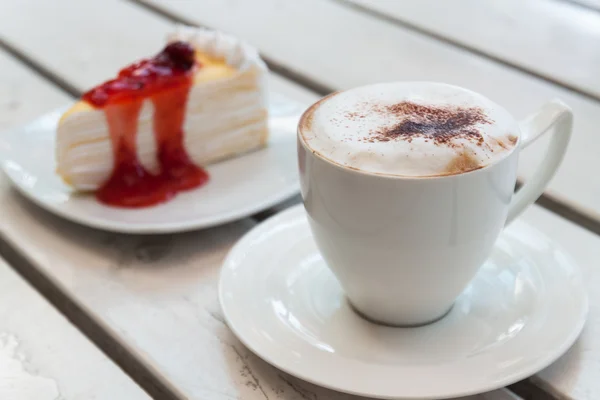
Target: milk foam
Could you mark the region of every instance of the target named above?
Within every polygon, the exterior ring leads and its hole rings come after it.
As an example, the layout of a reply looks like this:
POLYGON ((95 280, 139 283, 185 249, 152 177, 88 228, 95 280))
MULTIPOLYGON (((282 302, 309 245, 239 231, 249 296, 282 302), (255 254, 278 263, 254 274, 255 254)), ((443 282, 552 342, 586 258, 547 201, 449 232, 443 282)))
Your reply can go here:
POLYGON ((519 134, 518 125, 506 110, 481 95, 459 87, 439 83, 423 82, 397 82, 371 85, 357 88, 335 94, 312 106, 303 116, 299 129, 302 140, 306 146, 324 158, 337 164, 371 173, 402 176, 421 177, 449 175, 467 172, 490 165, 506 156, 515 148, 519 134))

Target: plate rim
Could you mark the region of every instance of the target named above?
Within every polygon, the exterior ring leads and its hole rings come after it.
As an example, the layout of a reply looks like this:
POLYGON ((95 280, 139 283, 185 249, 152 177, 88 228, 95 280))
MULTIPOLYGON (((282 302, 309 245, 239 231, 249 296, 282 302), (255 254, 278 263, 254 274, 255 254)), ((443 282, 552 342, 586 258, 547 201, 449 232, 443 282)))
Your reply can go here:
POLYGON ((193 220, 183 223, 179 222, 175 223, 163 223, 159 225, 150 223, 131 226, 125 223, 104 222, 101 218, 92 218, 86 219, 80 218, 48 203, 43 202, 35 196, 31 196, 26 190, 19 185, 15 184, 9 173, 3 168, 3 173, 12 184, 11 185, 23 198, 48 212, 74 223, 92 228, 114 233, 148 235, 178 233, 184 233, 224 225, 231 222, 237 221, 275 206, 299 193, 299 188, 294 185, 290 185, 283 190, 276 194, 271 196, 266 196, 264 202, 259 203, 245 208, 239 208, 234 212, 218 214, 209 218, 206 217, 200 220, 193 220))
MULTIPOLYGON (((576 312, 577 322, 562 341, 561 346, 555 347, 550 356, 542 358, 517 373, 513 373, 504 379, 491 382, 486 386, 443 394, 437 393, 425 393, 421 395, 394 393, 384 391, 375 393, 349 389, 333 384, 329 384, 326 379, 315 378, 298 372, 276 360, 271 354, 260 354, 256 346, 248 340, 235 323, 231 321, 226 309, 224 297, 224 277, 227 268, 231 267, 233 260, 242 249, 246 248, 258 232, 264 231, 272 225, 278 224, 281 220, 285 220, 295 214, 305 213, 302 202, 268 218, 255 226, 243 235, 230 250, 223 262, 219 276, 218 291, 218 299, 226 324, 240 342, 255 355, 272 366, 295 377, 315 385, 342 393, 381 399, 424 399, 451 398, 476 395, 503 388, 519 381, 533 376, 556 361, 570 349, 579 337, 585 325, 589 311, 589 296, 583 284, 583 275, 579 266, 571 256, 568 260, 573 264, 576 270, 577 278, 584 290, 581 294, 581 308, 576 312)), ((555 243, 549 236, 543 235, 550 242, 555 243)), ((563 253, 569 255, 567 251, 560 247, 563 253)), ((534 226, 529 223, 525 222, 530 227, 534 226)))
MULTIPOLYGON (((245 207, 239 207, 234 210, 195 219, 190 219, 183 222, 153 223, 140 223, 136 224, 108 221, 101 218, 91 216, 87 217, 77 214, 73 214, 51 202, 46 202, 31 193, 27 188, 22 186, 14 177, 6 162, 15 162, 15 159, 8 156, 3 156, 0 152, 0 164, 2 172, 12 187, 26 200, 48 212, 73 223, 113 233, 134 234, 146 235, 161 234, 182 233, 219 226, 249 217, 255 214, 268 209, 300 193, 299 175, 293 182, 288 183, 275 193, 263 196, 260 201, 245 207)), ((3 131, 8 143, 13 143, 12 137, 19 132, 27 129, 37 122, 63 112, 77 101, 72 101, 29 120, 27 123, 3 131)), ((280 102, 298 106, 299 110, 298 118, 302 104, 282 94, 270 92, 270 97, 275 97, 280 102)))

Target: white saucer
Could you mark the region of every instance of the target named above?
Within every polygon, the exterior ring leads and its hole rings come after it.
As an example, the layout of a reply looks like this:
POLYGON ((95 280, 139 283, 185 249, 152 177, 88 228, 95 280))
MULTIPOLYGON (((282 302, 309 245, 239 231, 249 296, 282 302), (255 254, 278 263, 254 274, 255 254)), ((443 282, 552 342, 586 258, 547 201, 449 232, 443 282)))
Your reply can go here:
POLYGON ((211 178, 208 184, 196 190, 180 193, 171 201, 158 206, 135 210, 109 207, 97 202, 93 195, 78 195, 55 174, 55 132, 58 121, 64 109, 52 112, 18 129, 3 134, 0 138, 0 158, 4 171, 17 189, 29 199, 51 212, 78 223, 111 231, 131 233, 169 233, 209 227, 244 217, 268 208, 297 193, 299 189, 296 155, 296 126, 303 107, 279 95, 271 94, 270 113, 271 136, 268 148, 207 167, 211 178))
POLYGON ((378 398, 447 398, 484 392, 508 385, 536 373, 554 361, 573 344, 583 327, 588 305, 580 271, 567 255, 550 240, 522 221, 516 221, 501 236, 493 254, 447 316, 434 324, 417 328, 394 328, 375 325, 359 317, 351 310, 336 280, 327 268, 315 246, 301 205, 273 217, 252 230, 232 249, 223 266, 219 288, 220 300, 227 323, 242 342, 260 357, 277 367, 304 380, 338 391, 378 398))

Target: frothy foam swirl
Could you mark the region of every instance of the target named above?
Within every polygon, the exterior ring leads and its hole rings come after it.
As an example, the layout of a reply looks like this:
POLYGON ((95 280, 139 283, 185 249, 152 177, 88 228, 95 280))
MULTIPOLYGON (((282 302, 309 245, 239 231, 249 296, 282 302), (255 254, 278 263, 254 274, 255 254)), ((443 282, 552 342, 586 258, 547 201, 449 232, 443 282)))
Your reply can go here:
POLYGON ((519 129, 513 118, 501 107, 481 95, 462 88, 446 84, 426 82, 399 82, 365 86, 334 94, 323 99, 305 112, 299 126, 300 137, 307 147, 321 156, 339 165, 371 173, 416 177, 442 176, 463 173, 484 167, 508 155, 515 147, 518 141, 519 129))

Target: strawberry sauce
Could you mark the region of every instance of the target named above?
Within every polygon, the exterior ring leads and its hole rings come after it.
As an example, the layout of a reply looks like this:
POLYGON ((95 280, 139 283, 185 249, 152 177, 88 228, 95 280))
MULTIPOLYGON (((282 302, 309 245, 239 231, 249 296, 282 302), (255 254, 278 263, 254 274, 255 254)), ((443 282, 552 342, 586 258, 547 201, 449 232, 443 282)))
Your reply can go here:
POLYGON ((179 192, 198 187, 206 183, 209 177, 205 170, 197 166, 190 160, 183 143, 183 125, 188 95, 193 82, 193 76, 196 69, 202 67, 195 60, 194 48, 184 42, 173 42, 153 58, 140 61, 120 71, 118 77, 94 88, 83 95, 83 100, 98 108, 102 108, 105 113, 113 146, 114 164, 111 176, 96 193, 97 199, 102 203, 116 207, 137 208, 151 206, 168 201, 179 192), (137 130, 139 114, 145 98, 153 103, 154 112, 153 127, 157 148, 157 158, 161 172, 154 174, 144 168, 137 157, 137 130))

